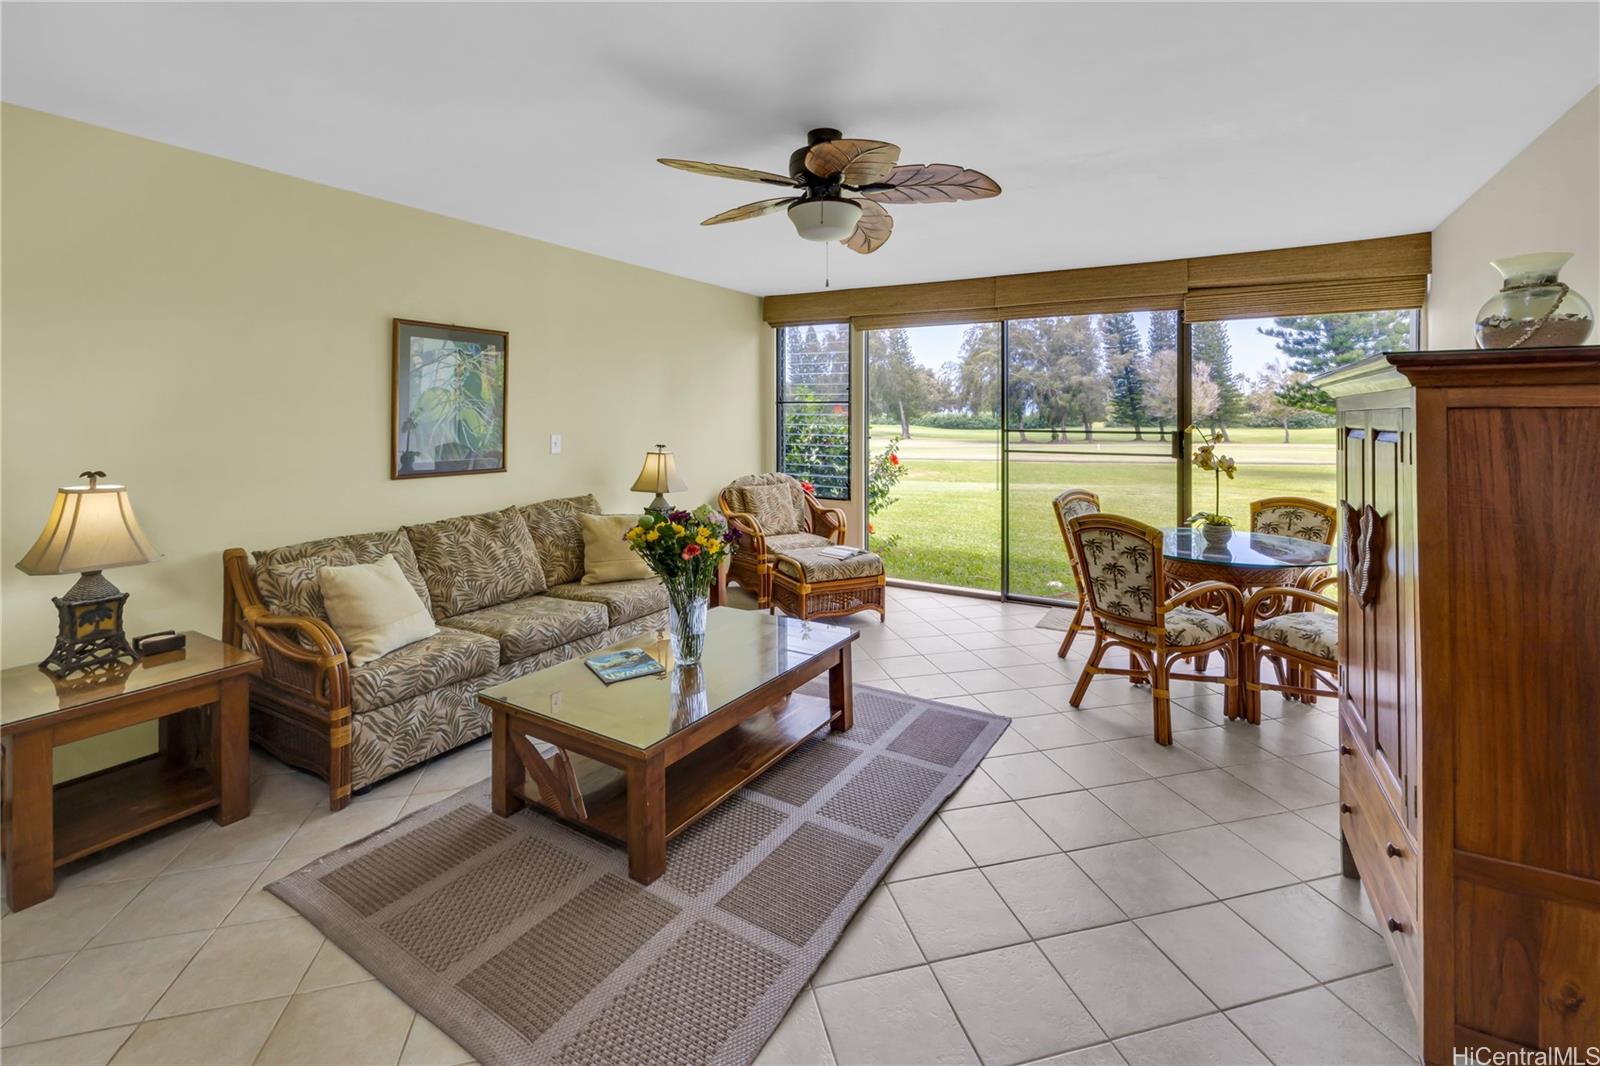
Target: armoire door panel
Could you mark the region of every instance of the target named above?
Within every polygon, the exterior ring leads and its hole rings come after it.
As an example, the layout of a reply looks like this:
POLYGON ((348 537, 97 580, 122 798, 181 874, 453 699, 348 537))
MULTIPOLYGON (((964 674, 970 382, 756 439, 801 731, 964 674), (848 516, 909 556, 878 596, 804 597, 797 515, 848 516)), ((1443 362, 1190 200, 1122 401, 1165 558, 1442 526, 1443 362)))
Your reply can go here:
POLYGON ((1600 480, 1595 465, 1572 452, 1577 443, 1600 440, 1600 407, 1454 408, 1447 417, 1452 456, 1449 479, 1453 566, 1436 579, 1447 582, 1451 610, 1435 633, 1449 656, 1456 757, 1454 799, 1456 847, 1477 854, 1600 880, 1600 677, 1593 637, 1600 614, 1600 480))
POLYGON ((1403 550, 1399 413, 1390 411, 1374 419, 1369 447, 1373 463, 1368 500, 1385 522, 1381 560, 1376 568, 1377 594, 1368 608, 1369 624, 1368 666, 1371 679, 1369 691, 1372 746, 1379 780, 1396 812, 1407 810, 1406 782, 1408 753, 1404 737, 1409 727, 1403 719, 1401 701, 1403 639, 1399 556, 1403 550))
MULTIPOLYGON (((1368 622, 1365 612, 1350 593, 1347 582, 1341 580, 1339 598, 1341 604, 1340 667, 1342 698, 1355 719, 1350 725, 1357 730, 1360 743, 1371 749, 1371 722, 1367 719, 1369 673, 1367 649, 1368 622)), ((1366 504, 1369 478, 1368 437, 1364 411, 1350 414, 1350 422, 1341 425, 1340 465, 1342 501, 1352 511, 1359 513, 1366 504)), ((1341 546, 1340 573, 1348 575, 1353 564, 1341 546)), ((1345 510, 1341 508, 1340 524, 1346 523, 1345 510)), ((1343 528, 1339 543, 1344 544, 1343 528)))

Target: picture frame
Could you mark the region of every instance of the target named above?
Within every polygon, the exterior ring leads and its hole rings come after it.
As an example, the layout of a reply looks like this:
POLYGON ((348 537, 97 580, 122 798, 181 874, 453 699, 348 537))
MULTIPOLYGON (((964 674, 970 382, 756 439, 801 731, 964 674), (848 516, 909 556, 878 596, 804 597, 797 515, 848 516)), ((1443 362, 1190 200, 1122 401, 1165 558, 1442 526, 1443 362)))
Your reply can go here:
POLYGON ((506 394, 510 335, 504 331, 397 318, 393 320, 390 471, 391 480, 484 473, 506 472, 506 394))

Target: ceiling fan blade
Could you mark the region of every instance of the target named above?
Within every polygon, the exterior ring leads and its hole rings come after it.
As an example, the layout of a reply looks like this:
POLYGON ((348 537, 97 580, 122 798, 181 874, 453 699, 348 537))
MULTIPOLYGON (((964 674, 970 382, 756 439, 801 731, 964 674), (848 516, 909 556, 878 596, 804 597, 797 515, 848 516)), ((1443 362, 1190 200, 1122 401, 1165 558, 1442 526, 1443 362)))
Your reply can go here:
POLYGON ((657 160, 661 164, 691 173, 790 187, 796 187, 799 183, 789 177, 771 172, 727 165, 677 159, 662 158, 657 160))
POLYGON ((787 206, 799 200, 799 197, 782 197, 774 199, 759 201, 737 207, 706 219, 700 224, 706 226, 755 218, 786 209, 787 206))
POLYGON ((893 225, 892 217, 885 208, 871 201, 856 201, 864 211, 853 234, 840 242, 852 250, 861 254, 870 254, 885 244, 892 233, 893 225))
POLYGON ((857 139, 841 139, 818 143, 809 149, 804 161, 805 168, 817 177, 828 178, 840 175, 845 185, 858 186, 885 181, 898 163, 900 151, 898 146, 886 142, 857 139))
POLYGON ((898 203, 907 204, 949 202, 982 199, 999 195, 1001 190, 998 184, 983 173, 951 164, 898 165, 879 183, 879 187, 862 189, 861 194, 868 199, 884 203, 898 203))

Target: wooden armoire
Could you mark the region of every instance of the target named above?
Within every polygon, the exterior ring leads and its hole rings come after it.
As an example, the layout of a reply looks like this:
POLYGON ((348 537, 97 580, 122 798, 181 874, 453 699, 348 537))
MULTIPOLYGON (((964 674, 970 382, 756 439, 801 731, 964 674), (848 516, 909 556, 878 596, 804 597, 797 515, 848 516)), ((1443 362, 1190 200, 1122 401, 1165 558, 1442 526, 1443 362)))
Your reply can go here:
POLYGON ((1317 380, 1337 400, 1341 505, 1340 804, 1346 875, 1361 877, 1418 1019, 1426 1063, 1449 1066, 1453 1049, 1578 1048, 1578 1063, 1600 1040, 1600 347, 1514 351, 1436 351, 1375 356, 1317 380))

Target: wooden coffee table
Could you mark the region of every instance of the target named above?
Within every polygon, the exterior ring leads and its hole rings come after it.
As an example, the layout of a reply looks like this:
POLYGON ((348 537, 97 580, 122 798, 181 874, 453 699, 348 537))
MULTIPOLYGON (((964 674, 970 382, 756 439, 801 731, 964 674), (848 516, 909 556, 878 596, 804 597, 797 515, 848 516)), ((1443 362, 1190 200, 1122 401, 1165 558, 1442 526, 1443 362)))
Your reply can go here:
POLYGON ((493 808, 508 817, 529 804, 587 831, 626 846, 631 878, 649 885, 666 867, 666 843, 825 726, 839 732, 852 728, 851 644, 858 634, 849 628, 721 606, 709 612, 704 656, 699 666, 674 670, 665 636, 650 634, 605 649, 643 647, 669 667, 667 674, 604 685, 579 658, 482 691, 479 697, 493 715, 493 808), (830 677, 827 699, 796 691, 825 672, 830 677))

